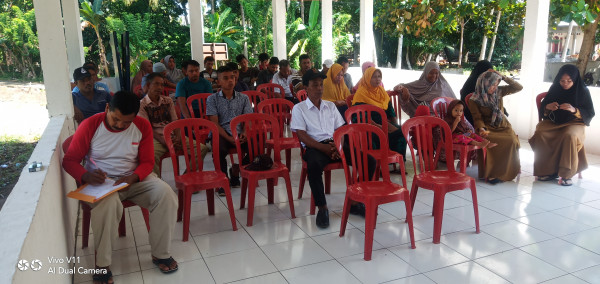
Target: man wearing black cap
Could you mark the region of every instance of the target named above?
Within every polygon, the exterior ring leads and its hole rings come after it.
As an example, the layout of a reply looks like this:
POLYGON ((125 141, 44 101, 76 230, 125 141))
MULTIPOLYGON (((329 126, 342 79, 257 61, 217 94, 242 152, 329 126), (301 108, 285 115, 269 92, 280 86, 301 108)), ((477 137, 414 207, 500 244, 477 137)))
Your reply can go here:
MULTIPOLYGON (((327 76, 317 71, 309 70, 302 76, 302 83, 306 88, 308 99, 295 105, 292 111, 292 116, 291 129, 295 132, 306 150, 303 158, 307 164, 307 174, 315 205, 319 208, 316 219, 316 225, 321 228, 327 228, 329 225, 329 216, 326 202, 322 177, 323 170, 326 165, 335 161, 339 161, 340 155, 335 146, 332 139, 334 131, 345 124, 344 120, 334 104, 328 101, 322 100, 323 88, 323 80, 327 76)), ((351 213, 364 216, 364 204, 356 203, 351 206, 351 213)), ((376 160, 369 156, 368 166, 369 168, 369 175, 372 176, 375 169, 376 160)), ((343 149, 349 155, 349 149, 343 149)))
POLYGON ((110 102, 111 98, 110 94, 108 92, 94 88, 95 81, 88 69, 84 67, 76 68, 73 74, 73 78, 77 87, 73 90, 72 95, 74 110, 74 118, 79 124, 85 119, 97 113, 104 112, 106 105, 110 102))

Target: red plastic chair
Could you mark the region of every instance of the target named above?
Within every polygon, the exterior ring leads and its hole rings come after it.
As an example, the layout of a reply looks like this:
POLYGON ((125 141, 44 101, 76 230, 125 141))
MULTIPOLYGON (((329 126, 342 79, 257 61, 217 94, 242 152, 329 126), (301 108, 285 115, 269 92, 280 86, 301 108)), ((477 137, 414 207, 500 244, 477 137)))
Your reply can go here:
POLYGON ((134 94, 140 98, 144 95, 143 92, 141 84, 140 85, 136 85, 133 89, 134 90, 132 90, 134 94))
POLYGON ((292 219, 295 218, 295 214, 292 191, 289 172, 286 166, 281 163, 280 150, 279 123, 275 117, 265 114, 245 114, 235 117, 231 122, 232 133, 235 140, 239 161, 243 161, 243 155, 238 129, 238 125, 242 124, 248 147, 248 157, 251 162, 257 156, 267 153, 267 139, 273 139, 273 165, 271 169, 260 171, 252 171, 247 169, 247 166, 241 166, 240 169, 242 179, 241 196, 241 202, 240 209, 245 207, 246 192, 248 192, 248 203, 247 226, 252 226, 253 222, 253 215, 255 199, 255 192, 257 181, 263 179, 267 179, 268 199, 268 204, 273 204, 274 200, 274 180, 283 177, 285 181, 292 219))
POLYGON ((208 117, 206 114, 206 102, 208 97, 212 95, 211 93, 198 93, 188 97, 186 101, 188 109, 192 118, 200 118, 207 119, 208 121, 208 117), (197 101, 199 105, 200 109, 200 117, 195 117, 193 106, 193 102, 194 102, 197 101))
POLYGON ((218 131, 216 125, 209 120, 194 118, 192 119, 184 119, 175 121, 167 125, 164 130, 164 135, 171 158, 173 166, 175 183, 178 190, 178 197, 179 203, 177 219, 179 221, 183 220, 183 242, 188 241, 190 220, 191 203, 192 193, 197 191, 206 190, 208 211, 209 215, 214 215, 214 189, 223 188, 226 194, 226 199, 232 225, 234 231, 237 230, 229 181, 226 175, 220 171, 219 148, 219 135, 215 135, 218 131), (198 140, 205 141, 208 136, 212 131, 213 161, 215 170, 209 171, 204 170, 201 155, 201 147, 199 142, 193 147, 194 136, 198 140), (182 142, 182 150, 186 165, 186 171, 182 174, 180 174, 178 153, 174 147, 172 135, 177 135, 182 142), (194 135, 185 136, 186 131, 194 135))
MULTIPOLYGON (((452 144, 453 148, 453 151, 458 151, 460 154, 459 163, 460 173, 466 173, 466 169, 467 165, 471 162, 469 159, 471 151, 482 150, 478 153, 483 156, 483 162, 479 167, 485 168, 485 164, 487 153, 486 147, 474 146, 476 145, 452 144)), ((447 106, 455 99, 447 97, 440 97, 432 100, 431 105, 435 116, 443 120, 447 112, 447 106)), ((463 114, 462 121, 470 125, 463 114)), ((470 98, 471 94, 466 97, 466 102, 470 98)))
POLYGON ((296 94, 297 99, 301 102, 302 101, 306 100, 308 97, 307 98, 307 94, 306 90, 302 89, 304 90, 299 90, 296 94))
POLYGON ((352 107, 352 103, 354 95, 353 94, 346 97, 346 101, 348 108, 352 107))
MULTIPOLYGON (((324 183, 324 187, 325 194, 331 194, 331 171, 334 170, 343 169, 342 161, 340 161, 330 163, 323 169, 325 181, 324 183)), ((298 200, 302 198, 305 182, 307 178, 307 169, 308 167, 306 161, 302 160, 302 166, 299 184, 298 200)), ((316 207, 314 203, 314 199, 312 197, 312 191, 311 194, 310 215, 314 215, 316 212, 316 207)), ((305 149, 301 147, 301 158, 305 153, 305 149)))
POLYGON ((401 110, 402 112, 400 101, 401 101, 401 97, 400 93, 393 91, 387 91, 388 95, 390 96, 390 100, 392 103, 392 107, 393 107, 396 114, 396 123, 397 125, 401 125, 401 110))
POLYGON ((433 128, 438 127, 443 138, 440 144, 443 144, 446 153, 452 153, 451 132, 447 123, 439 118, 426 116, 422 116, 412 118, 405 122, 402 128, 404 135, 408 138, 411 130, 413 130, 418 150, 419 160, 417 165, 412 139, 407 139, 411 151, 412 158, 415 171, 411 189, 411 200, 413 208, 419 187, 434 191, 434 202, 432 215, 434 215, 434 224, 433 243, 439 243, 441 234, 444 205, 444 200, 446 193, 467 188, 471 189, 476 228, 476 233, 480 232, 477 200, 476 185, 475 179, 463 173, 456 172, 454 168, 454 163, 449 159, 446 160, 447 170, 441 171, 436 171, 435 156, 435 150, 433 145, 432 134, 433 128))
MULTIPOLYGON (((260 102, 258 106, 258 112, 270 115, 276 118, 279 123, 280 150, 285 150, 286 158, 286 166, 290 171, 291 167, 291 150, 294 148, 301 148, 301 145, 297 137, 295 132, 292 132, 292 137, 284 137, 284 130, 291 122, 292 111, 294 104, 288 100, 282 99, 267 99, 267 100, 260 102)), ((267 146, 272 148, 274 144, 272 140, 267 140, 267 146)))
MULTIPOLYGON (((345 119, 348 124, 353 124, 353 119, 357 123, 369 124, 373 122, 372 118, 375 113, 381 117, 382 121, 381 127, 385 137, 386 144, 388 144, 388 125, 386 115, 382 109, 378 107, 366 104, 350 107, 345 113, 345 119)), ((373 148, 372 138, 368 137, 370 144, 368 150, 369 153, 379 161, 385 161, 385 164, 393 164, 395 169, 396 162, 400 165, 400 169, 402 173, 403 182, 403 186, 406 187, 406 181, 404 173, 405 173, 404 158, 401 154, 388 149, 384 151, 380 143, 379 149, 373 148)))
POLYGON ((243 94, 245 94, 249 97, 251 104, 252 102, 253 108, 255 113, 258 113, 258 104, 262 101, 266 100, 268 98, 267 97, 264 93, 257 91, 250 90, 248 91, 244 91, 243 94))
POLYGON ((170 97, 171 92, 172 93, 175 93, 176 91, 176 89, 167 87, 164 87, 163 92, 163 94, 161 95, 165 96, 170 97))
POLYGON ((296 97, 296 93, 294 91, 294 84, 292 83, 290 83, 289 86, 292 96, 292 97, 296 97))
MULTIPOLYGON (((546 96, 547 94, 547 92, 543 92, 536 96, 536 104, 538 112, 538 114, 541 107, 541 103, 546 96)), ((580 171, 578 174, 578 178, 581 179, 582 179, 582 174, 580 171)), ((468 97, 472 94, 470 94, 466 97, 468 97)), ((541 121, 541 118, 539 118, 539 121, 541 121)))
MULTIPOLYGON (((79 201, 82 211, 82 249, 88 247, 89 239, 89 233, 91 216, 91 212, 92 208, 85 202, 79 201)), ((122 217, 118 228, 119 236, 121 237, 126 236, 125 218, 122 217)), ((149 212, 147 208, 140 207, 145 221, 148 232, 150 230, 149 219, 149 212)), ((62 144, 63 153, 66 153, 69 147, 72 140, 73 136, 69 136, 62 144)), ((128 200, 122 200, 123 209, 123 214, 125 214, 125 208, 136 206, 138 205, 128 200)), ((77 182, 77 187, 81 186, 77 182)))
MULTIPOLYGON (((346 180, 347 189, 345 199, 340 230, 340 237, 344 236, 349 214, 351 201, 362 202, 365 206, 365 231, 364 260, 371 260, 374 231, 377 217, 378 205, 404 200, 406 209, 406 220, 408 224, 411 243, 411 248, 415 248, 412 213, 409 191, 404 187, 391 182, 388 167, 381 167, 382 180, 369 180, 367 163, 373 137, 377 137, 380 141, 382 156, 387 156, 388 148, 387 136, 382 130, 375 126, 366 124, 353 124, 344 126, 335 131, 334 136, 335 145, 341 154, 346 180), (344 140, 346 138, 350 149, 350 157, 346 157, 343 150, 344 140), (350 169, 347 163, 349 159, 352 168, 350 169)), ((384 160, 378 160, 378 164, 382 164, 384 160)), ((403 181, 406 177, 402 172, 403 181)))
POLYGON ((265 83, 258 86, 257 86, 256 90, 265 94, 266 94, 269 99, 274 98, 281 98, 285 97, 285 92, 284 88, 280 85, 275 83, 265 83), (275 89, 279 89, 279 93, 275 92, 275 89))

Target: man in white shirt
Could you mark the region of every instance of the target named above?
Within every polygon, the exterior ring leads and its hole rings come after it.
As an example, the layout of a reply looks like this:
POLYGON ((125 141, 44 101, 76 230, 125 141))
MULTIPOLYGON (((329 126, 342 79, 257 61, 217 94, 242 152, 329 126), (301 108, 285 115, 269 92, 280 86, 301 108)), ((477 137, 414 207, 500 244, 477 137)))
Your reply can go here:
MULTIPOLYGON (((292 84, 292 78, 293 78, 292 74, 294 73, 291 68, 288 60, 280 60, 279 63, 279 71, 274 75, 272 79, 272 83, 278 84, 282 86, 285 92, 283 98, 284 98, 296 104, 299 102, 297 98, 294 97, 290 89, 290 84, 292 84)), ((278 89, 274 90, 279 93, 278 89)))
MULTIPOLYGON (((325 166, 340 159, 340 155, 336 149, 332 139, 334 131, 345 124, 345 122, 336 107, 332 102, 322 100, 323 88, 323 80, 327 75, 309 69, 303 76, 303 84, 306 88, 308 99, 297 104, 292 111, 292 116, 291 129, 296 133, 306 150, 303 158, 307 163, 307 174, 315 205, 319 208, 316 219, 316 225, 321 228, 327 228, 329 225, 329 216, 326 202, 322 177, 323 170, 325 166)), ((351 207, 350 213, 356 214, 364 216, 364 205, 360 203, 354 203, 351 207)), ((369 175, 372 177, 376 166, 376 160, 369 155, 368 165, 369 169, 369 175)), ((344 149, 345 155, 349 157, 350 151, 347 145, 344 149)))

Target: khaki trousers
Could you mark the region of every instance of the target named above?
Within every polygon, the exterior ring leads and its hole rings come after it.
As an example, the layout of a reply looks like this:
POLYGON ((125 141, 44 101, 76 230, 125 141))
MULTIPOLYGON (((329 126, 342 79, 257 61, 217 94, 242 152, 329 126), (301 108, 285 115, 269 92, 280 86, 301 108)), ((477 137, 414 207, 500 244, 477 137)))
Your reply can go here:
MULTIPOLYGON (((161 161, 161 157, 166 153, 168 153, 168 148, 157 140, 153 138, 154 146, 154 153, 155 161, 154 165, 153 172, 157 174, 158 177, 162 177, 161 176, 160 168, 159 168, 161 161)), ((208 152, 208 148, 205 144, 201 144, 201 155, 202 161, 208 152)), ((193 141, 193 147, 196 147, 196 141, 193 141)))
POLYGON ((178 202, 177 196, 169 185, 159 178, 152 172, 142 181, 132 184, 124 191, 122 190, 105 198, 98 202, 90 205, 92 207, 91 214, 91 225, 94 235, 94 243, 96 251, 96 265, 100 267, 105 267, 111 265, 112 253, 113 249, 112 245, 114 240, 118 237, 118 226, 123 214, 122 200, 128 200, 140 206, 149 210, 149 220, 150 224, 149 241, 151 248, 152 256, 162 259, 170 257, 170 246, 171 238, 176 221, 178 202))

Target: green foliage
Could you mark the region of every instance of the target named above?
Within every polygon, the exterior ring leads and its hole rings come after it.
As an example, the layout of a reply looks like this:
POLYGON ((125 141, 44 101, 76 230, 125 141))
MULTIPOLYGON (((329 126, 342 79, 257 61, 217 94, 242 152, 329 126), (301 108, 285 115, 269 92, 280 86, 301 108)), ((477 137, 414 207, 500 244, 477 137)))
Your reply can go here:
POLYGON ((205 26, 205 42, 218 43, 226 42, 228 46, 234 49, 238 48, 239 44, 234 41, 235 38, 241 35, 241 31, 242 27, 234 24, 234 19, 237 15, 231 14, 231 8, 225 7, 221 12, 217 12, 210 14, 206 17, 205 26))
POLYGON ((353 48, 350 28, 351 14, 341 13, 338 12, 333 15, 333 22, 334 20, 332 36, 333 34, 333 40, 335 57, 353 52, 353 48))
POLYGON ((597 5, 590 5, 583 0, 552 0, 550 4, 550 17, 549 22, 554 29, 556 29, 556 27, 560 21, 570 22, 572 20, 576 22, 580 27, 595 20, 598 9, 599 9, 597 5))
POLYGON ((303 24, 301 18, 297 18, 286 27, 288 48, 288 58, 293 68, 299 68, 296 58, 305 53, 308 53, 313 62, 321 62, 321 30, 319 6, 320 5, 318 1, 312 1, 310 7, 308 25, 303 24))
POLYGON ((150 57, 159 51, 154 48, 158 47, 157 41, 152 37, 155 32, 155 26, 151 21, 150 14, 136 14, 124 13, 121 18, 106 17, 109 30, 117 32, 119 35, 129 30, 129 36, 131 52, 131 61, 130 68, 131 74, 135 74, 139 69, 141 62, 150 58, 150 57))
POLYGON ((4 165, 7 167, 0 167, 0 193, 6 197, 19 178, 21 171, 26 165, 40 137, 36 137, 33 142, 27 141, 21 137, 2 135, 0 138, 0 165, 4 165))
POLYGON ((0 76, 5 72, 15 75, 21 72, 21 78, 34 78, 41 74, 39 66, 34 63, 39 62, 39 48, 38 39, 36 34, 35 17, 32 6, 22 2, 20 5, 0 6, 0 76))

